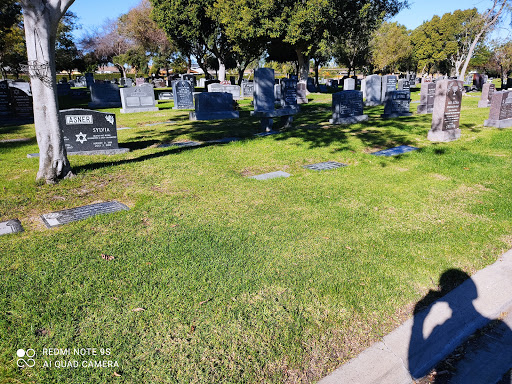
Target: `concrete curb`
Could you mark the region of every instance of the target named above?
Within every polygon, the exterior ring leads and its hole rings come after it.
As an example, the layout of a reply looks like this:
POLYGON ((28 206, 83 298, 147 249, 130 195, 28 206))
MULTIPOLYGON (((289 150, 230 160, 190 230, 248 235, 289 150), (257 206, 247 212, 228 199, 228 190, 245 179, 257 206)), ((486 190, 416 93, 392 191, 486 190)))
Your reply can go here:
POLYGON ((512 307, 512 250, 508 250, 493 264, 478 272, 458 287, 444 296, 384 337, 382 341, 376 343, 320 381, 319 384, 411 384, 417 378, 424 375, 478 329, 486 325, 490 320, 495 319, 504 311, 512 307))

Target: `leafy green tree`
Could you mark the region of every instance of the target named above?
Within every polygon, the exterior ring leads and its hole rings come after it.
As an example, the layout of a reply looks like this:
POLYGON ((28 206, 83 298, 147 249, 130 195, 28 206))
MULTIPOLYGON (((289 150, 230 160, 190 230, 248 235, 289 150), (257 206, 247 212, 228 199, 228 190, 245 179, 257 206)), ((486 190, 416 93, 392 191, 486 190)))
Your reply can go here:
POLYGON ((58 26, 55 51, 55 55, 56 71, 64 71, 68 72, 70 81, 71 79, 72 71, 76 69, 81 70, 85 70, 85 63, 82 58, 82 54, 78 49, 73 39, 72 31, 77 28, 77 16, 68 10, 61 19, 58 26))
POLYGON ((489 64, 500 74, 502 85, 506 85, 508 76, 512 69, 512 41, 503 41, 495 40, 491 42, 490 52, 491 54, 489 64))
POLYGON ((26 47, 24 41, 24 36, 22 20, 21 7, 17 1, 13 0, 0 0, 0 70, 4 78, 7 71, 18 75, 20 71, 19 64, 27 61, 26 54, 26 47))
POLYGON ((219 79, 225 80, 226 66, 232 51, 227 37, 218 21, 217 15, 213 7, 215 0, 150 0, 153 7, 153 17, 161 28, 165 31, 170 40, 176 44, 181 53, 187 56, 194 56, 206 75, 209 69, 206 64, 208 57, 212 55, 217 59, 219 68, 219 79))
POLYGON ((238 33, 264 37, 270 42, 277 41, 281 44, 288 44, 295 52, 298 63, 300 79, 306 79, 309 73, 309 63, 312 56, 319 48, 318 44, 325 39, 352 31, 357 31, 365 27, 359 23, 359 14, 369 8, 373 14, 392 15, 398 12, 408 2, 397 0, 366 0, 356 1, 334 0, 264 0, 256 2, 252 0, 225 0, 230 5, 232 12, 230 20, 223 19, 222 22, 238 33))
POLYGON ((395 72, 399 70, 404 71, 410 69, 409 65, 412 59, 412 48, 411 39, 406 27, 395 22, 392 23, 384 22, 381 26, 375 33, 371 42, 372 60, 375 67, 385 72, 395 72))

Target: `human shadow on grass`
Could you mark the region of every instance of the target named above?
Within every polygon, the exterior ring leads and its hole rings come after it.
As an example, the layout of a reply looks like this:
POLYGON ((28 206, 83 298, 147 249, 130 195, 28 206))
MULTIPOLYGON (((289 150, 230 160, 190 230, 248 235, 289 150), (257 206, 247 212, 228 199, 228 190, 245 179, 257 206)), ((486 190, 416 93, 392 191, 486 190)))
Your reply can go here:
MULTIPOLYGON (((478 384, 478 381, 471 381, 472 374, 487 364, 491 365, 499 358, 512 366, 512 331, 503 321, 489 319, 479 314, 472 302, 478 298, 477 288, 470 276, 458 269, 450 269, 443 273, 440 278, 438 290, 430 290, 427 295, 416 304, 414 311, 414 316, 408 353, 408 367, 413 379, 423 378, 433 368, 437 361, 444 359, 458 347, 463 344, 466 339, 476 331, 492 322, 493 332, 496 334, 489 339, 480 339, 476 345, 458 353, 454 358, 443 360, 437 366, 436 372, 443 370, 444 374, 436 378, 434 382, 438 384, 455 382, 459 383, 470 382, 478 384), (479 357, 481 365, 476 366, 470 359, 464 361, 481 349, 485 351, 484 355, 479 357), (497 346, 493 344, 493 337, 497 336, 503 342, 503 346, 497 346), (460 285, 458 292, 449 293, 460 285), (435 312, 436 318, 428 317, 435 312)), ((500 377, 504 372, 495 372, 500 377)), ((487 380, 480 384, 488 384, 487 380)))

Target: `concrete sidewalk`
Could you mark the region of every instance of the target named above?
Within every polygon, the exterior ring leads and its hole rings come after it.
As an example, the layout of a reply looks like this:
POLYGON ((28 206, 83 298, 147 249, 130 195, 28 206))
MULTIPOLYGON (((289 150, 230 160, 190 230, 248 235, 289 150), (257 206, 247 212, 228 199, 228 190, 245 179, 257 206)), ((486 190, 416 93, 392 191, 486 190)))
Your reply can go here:
POLYGON ((453 378, 453 383, 496 384, 511 367, 512 355, 512 249, 499 258, 496 263, 478 272, 459 286, 404 323, 394 331, 320 381, 319 384, 410 384, 424 375, 478 330, 507 311, 511 313, 500 322, 499 333, 482 341, 478 349, 470 351, 459 363, 457 373, 453 378))

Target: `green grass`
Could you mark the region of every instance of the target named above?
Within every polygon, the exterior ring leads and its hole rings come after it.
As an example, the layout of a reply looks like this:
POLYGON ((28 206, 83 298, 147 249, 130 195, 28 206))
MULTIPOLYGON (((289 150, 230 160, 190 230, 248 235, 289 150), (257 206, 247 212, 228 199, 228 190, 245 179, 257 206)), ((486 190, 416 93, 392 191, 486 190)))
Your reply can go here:
POLYGON ((0 127, 0 138, 31 138, 30 142, 0 143, 0 221, 19 217, 25 228, 25 233, 0 237, 0 383, 252 383, 315 382, 388 332, 412 314, 412 307, 430 289, 435 289, 440 275, 451 267, 471 273, 494 262, 502 252, 512 246, 511 131, 482 127, 489 110, 476 108, 479 97, 463 97, 461 140, 437 145, 426 140, 432 115, 380 120, 383 107, 367 108, 370 122, 348 126, 329 126, 331 95, 313 94, 294 122, 294 128, 262 139, 252 135, 260 130, 259 121, 249 117, 249 101, 241 101, 241 119, 212 122, 189 122, 188 111, 174 111, 170 102, 160 103, 160 112, 117 115, 117 124, 132 129, 118 131, 120 146, 132 148, 130 153, 113 156, 69 156, 77 177, 52 186, 35 184, 38 162, 25 156, 38 151, 33 126, 0 127), (57 356, 39 356, 43 348, 109 348, 118 368, 41 368, 42 361, 71 360, 57 356), (129 205, 129 211, 98 217, 47 230, 38 216, 43 213, 114 199, 129 205), (237 142, 193 148, 155 148, 158 143, 189 140, 204 141, 233 136, 243 138, 237 142), (36 368, 16 368, 16 349, 33 348, 39 353, 36 368), (368 153, 403 144, 418 146, 420 150, 391 158, 374 157, 368 153), (317 173, 301 166, 320 161, 339 161, 350 166, 317 173), (245 176, 280 170, 290 173, 291 178, 256 181, 245 176), (102 254, 115 257, 104 261, 102 254))

